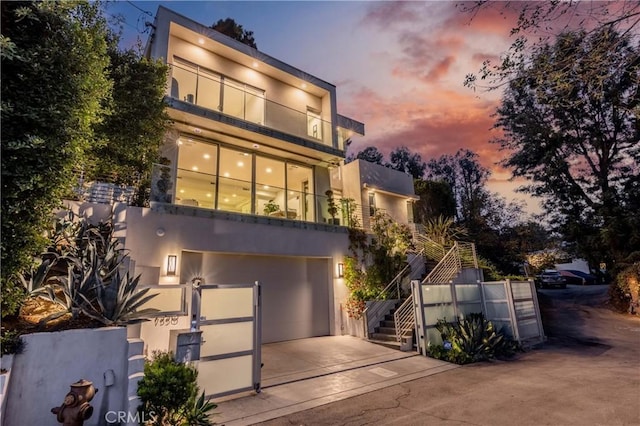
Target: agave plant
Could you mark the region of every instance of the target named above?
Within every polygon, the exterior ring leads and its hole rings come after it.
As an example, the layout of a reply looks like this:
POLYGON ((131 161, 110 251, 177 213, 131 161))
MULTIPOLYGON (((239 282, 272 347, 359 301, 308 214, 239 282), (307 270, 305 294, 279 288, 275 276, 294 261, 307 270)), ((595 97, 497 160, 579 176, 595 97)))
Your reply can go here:
POLYGON ((92 300, 83 297, 82 313, 109 326, 125 325, 142 321, 147 317, 159 311, 149 308, 139 309, 156 295, 147 295, 149 289, 138 290, 140 275, 132 278, 128 272, 122 277, 120 271, 116 270, 112 278, 108 281, 100 281, 92 288, 95 295, 92 300))
POLYGON ((463 318, 459 318, 455 323, 449 323, 444 319, 438 320, 436 327, 440 333, 444 344, 431 346, 429 351, 431 355, 437 358, 460 364, 464 364, 496 358, 512 356, 518 348, 518 344, 496 329, 494 324, 485 318, 482 313, 472 313, 463 318))
POLYGON ((77 318, 81 311, 81 307, 88 302, 91 295, 92 284, 96 279, 95 269, 86 270, 82 268, 78 269, 75 262, 68 265, 67 276, 56 276, 47 284, 35 291, 34 295, 42 297, 54 303, 63 307, 65 311, 56 312, 42 319, 40 322, 45 323, 58 318, 68 313, 72 313, 72 318, 77 318))
POLYGON ((53 267, 57 264, 59 257, 56 253, 48 252, 42 255, 42 261, 35 269, 31 269, 30 273, 25 276, 20 274, 19 278, 27 292, 32 295, 37 295, 37 291, 53 280, 53 278, 50 274, 53 267))
POLYGON ((190 426, 210 426, 214 424, 210 419, 211 411, 215 409, 217 405, 211 402, 210 399, 205 399, 205 393, 204 390, 196 400, 190 411, 187 411, 184 424, 190 426))

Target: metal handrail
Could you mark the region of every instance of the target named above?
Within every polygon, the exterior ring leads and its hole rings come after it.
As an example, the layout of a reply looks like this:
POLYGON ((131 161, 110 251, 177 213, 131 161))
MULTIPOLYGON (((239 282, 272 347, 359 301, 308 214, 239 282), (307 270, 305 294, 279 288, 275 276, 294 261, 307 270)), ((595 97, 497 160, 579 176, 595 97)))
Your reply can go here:
POLYGON ((418 244, 424 248, 424 254, 427 258, 439 261, 443 258, 446 253, 445 247, 427 236, 422 234, 415 234, 414 237, 418 244))
POLYGON ((376 297, 375 300, 382 300, 382 297, 386 294, 394 294, 392 293, 388 293, 390 289, 394 286, 396 287, 396 293, 399 299, 401 295, 400 288, 401 279, 403 278, 406 271, 411 268, 416 259, 421 259, 424 249, 419 252, 416 255, 391 281, 376 297))
POLYGON ((430 273, 425 278, 421 283, 443 283, 448 282, 453 279, 460 269, 459 268, 460 262, 457 250, 457 244, 454 245, 430 273))
POLYGON ((394 320, 396 331, 396 338, 398 342, 401 342, 403 338, 412 333, 415 326, 415 316, 413 310, 413 297, 408 297, 394 313, 394 320))

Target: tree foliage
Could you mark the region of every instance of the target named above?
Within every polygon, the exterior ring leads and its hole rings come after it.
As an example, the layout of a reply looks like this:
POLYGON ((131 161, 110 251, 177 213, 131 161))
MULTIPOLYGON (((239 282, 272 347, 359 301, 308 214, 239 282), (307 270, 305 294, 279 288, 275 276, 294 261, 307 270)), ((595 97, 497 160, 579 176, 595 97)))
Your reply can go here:
POLYGON ((2 48, 2 200, 1 204, 2 226, 2 285, 3 291, 2 310, 4 315, 15 310, 18 293, 16 275, 30 265, 32 255, 40 252, 46 243, 41 234, 51 221, 51 213, 71 186, 74 168, 86 162, 85 154, 94 141, 94 126, 101 121, 104 101, 110 95, 111 83, 106 74, 109 61, 107 54, 107 27, 95 3, 63 1, 59 2, 2 2, 2 31, 3 45, 9 48, 2 48))
POLYGON ((97 127, 96 132, 103 143, 92 147, 91 153, 96 162, 95 166, 89 175, 90 179, 96 180, 105 179, 112 183, 138 187, 138 205, 145 205, 148 200, 148 194, 144 191, 150 186, 149 182, 152 165, 158 158, 160 149, 168 124, 168 116, 165 111, 164 95, 168 68, 159 61, 146 59, 132 49, 121 51, 112 43, 108 51, 110 60, 108 76, 113 82, 113 90, 109 108, 110 112, 97 127))
POLYGON ((456 203, 456 217, 459 222, 468 222, 481 216, 483 207, 487 197, 486 183, 490 174, 489 170, 478 162, 479 155, 469 149, 460 149, 453 155, 443 155, 437 159, 432 159, 428 162, 426 175, 428 179, 441 180, 448 183, 453 192, 456 203))
MULTIPOLYGON (((50 227, 53 210, 61 205, 63 197, 68 196, 80 170, 90 179, 100 178, 115 183, 129 185, 137 182, 144 187, 163 136, 167 121, 162 100, 166 81, 166 66, 148 61, 131 51, 117 51, 117 36, 109 30, 98 3, 83 1, 61 1, 57 2, 2 2, 2 35, 0 40, 2 63, 2 98, 1 109, 3 130, 2 151, 2 316, 15 312, 21 299, 20 275, 29 271, 34 256, 40 255, 47 244, 42 234, 50 227)), ((139 203, 143 204, 146 192, 142 191, 139 203)))
POLYGON ((456 214, 456 204, 452 189, 448 182, 441 180, 430 180, 416 179, 414 182, 415 193, 421 198, 414 203, 414 221, 417 223, 424 223, 429 220, 437 218, 441 216, 447 218, 455 218, 456 214))
POLYGON ((422 160, 421 156, 417 153, 413 153, 405 146, 400 146, 390 152, 389 161, 386 165, 388 167, 411 175, 415 179, 419 179, 423 177, 426 168, 426 164, 422 160))
MULTIPOLYGON (((487 90, 500 89, 518 76, 520 68, 527 65, 531 59, 530 52, 552 42, 557 37, 567 31, 584 30, 587 36, 606 30, 614 30, 621 34, 634 34, 640 23, 640 3, 633 0, 625 0, 613 2, 599 1, 572 1, 552 0, 541 2, 530 2, 512 1, 496 2, 485 0, 472 1, 457 4, 461 11, 468 13, 472 21, 478 14, 489 13, 496 10, 506 19, 511 16, 517 16, 510 31, 510 36, 515 37, 508 50, 502 53, 498 61, 485 60, 479 72, 468 74, 465 79, 465 85, 474 89, 478 87, 487 90)), ((571 74, 571 70, 568 68, 557 73, 571 74)), ((567 59, 570 63, 571 50, 567 50, 567 59)), ((608 43, 604 42, 600 47, 605 50, 608 43)))
POLYGON ((370 146, 360 151, 356 154, 355 159, 359 159, 365 161, 376 164, 383 165, 383 161, 384 155, 375 147, 370 146))
POLYGON ((497 126, 504 131, 504 136, 496 141, 507 154, 502 164, 511 169, 514 176, 526 178, 531 183, 522 189, 545 199, 545 208, 564 234, 577 241, 583 255, 604 246, 601 260, 620 261, 640 245, 640 231, 637 220, 640 173, 640 48, 635 41, 606 27, 596 32, 577 31, 563 33, 554 44, 539 45, 532 53, 529 64, 520 68, 517 77, 510 82, 497 113, 497 126))
POLYGON ((258 49, 253 35, 253 31, 245 30, 242 25, 236 23, 234 19, 230 18, 223 19, 219 19, 216 23, 211 26, 211 28, 236 40, 253 48, 258 49))

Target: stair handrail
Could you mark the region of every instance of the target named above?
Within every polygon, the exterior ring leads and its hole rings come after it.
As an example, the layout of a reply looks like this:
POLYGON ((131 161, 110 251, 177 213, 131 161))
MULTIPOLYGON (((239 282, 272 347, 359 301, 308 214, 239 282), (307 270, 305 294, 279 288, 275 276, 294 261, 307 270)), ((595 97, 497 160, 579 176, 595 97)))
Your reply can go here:
POLYGON ((394 320, 396 332, 396 340, 401 343, 403 338, 412 333, 415 326, 415 315, 413 309, 413 297, 408 297, 394 313, 394 320))
POLYGON ((458 255, 457 244, 456 242, 441 260, 425 278, 422 282, 422 284, 427 283, 445 283, 454 278, 459 271, 460 260, 458 255))
POLYGON ((391 288, 396 287, 396 292, 397 298, 401 298, 400 286, 401 280, 407 270, 411 268, 416 259, 422 259, 422 257, 425 249, 421 249, 415 256, 390 282, 375 298, 374 300, 384 300, 383 297, 387 294, 394 294, 392 293, 388 293, 391 288))
POLYGON ((432 259, 436 261, 440 261, 444 256, 448 250, 443 245, 435 241, 429 237, 425 235, 421 234, 415 234, 414 238, 419 246, 423 247, 425 257, 432 259))
MULTIPOLYGON (((385 295, 389 294, 388 292, 395 286, 396 295, 399 300, 401 297, 401 291, 400 286, 402 278, 406 272, 416 261, 416 259, 423 259, 424 248, 415 255, 415 256, 390 282, 373 300, 383 300, 387 299, 385 295)), ((366 337, 368 335, 367 316, 369 309, 368 305, 363 311, 362 316, 364 324, 364 331, 366 337)))

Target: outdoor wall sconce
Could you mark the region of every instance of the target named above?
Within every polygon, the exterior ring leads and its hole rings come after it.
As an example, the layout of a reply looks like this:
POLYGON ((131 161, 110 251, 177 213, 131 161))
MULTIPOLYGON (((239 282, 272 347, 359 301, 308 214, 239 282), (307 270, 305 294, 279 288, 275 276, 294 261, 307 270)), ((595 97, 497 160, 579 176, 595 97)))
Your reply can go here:
POLYGON ((338 278, 343 278, 344 276, 344 264, 342 263, 338 263, 338 278))
POLYGON ((172 276, 176 274, 177 266, 177 255, 169 255, 167 259, 167 275, 172 276))

